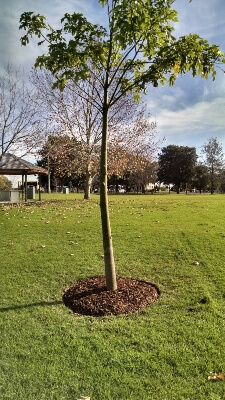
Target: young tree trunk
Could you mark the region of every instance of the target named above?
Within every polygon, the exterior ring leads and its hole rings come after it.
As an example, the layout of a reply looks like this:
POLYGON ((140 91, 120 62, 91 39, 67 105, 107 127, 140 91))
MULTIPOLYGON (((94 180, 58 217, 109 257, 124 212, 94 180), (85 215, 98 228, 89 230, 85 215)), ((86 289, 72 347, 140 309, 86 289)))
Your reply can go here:
POLYGON ((90 191, 91 187, 92 179, 89 168, 89 166, 87 166, 86 171, 86 178, 85 183, 84 198, 85 200, 89 200, 90 198, 90 191))
POLYGON ((101 148, 100 171, 100 201, 101 221, 102 225, 103 245, 104 253, 105 271, 107 290, 116 291, 117 287, 115 268, 112 240, 110 223, 109 214, 108 202, 107 183, 107 152, 108 130, 108 106, 106 102, 103 108, 103 116, 102 139, 101 148))
POLYGON ((211 170, 211 180, 210 184, 211 182, 211 186, 210 190, 211 194, 214 194, 214 169, 212 165, 211 170))
MULTIPOLYGON (((118 193, 119 191, 118 181, 116 180, 116 193, 118 193)), ((117 179, 117 178, 116 178, 117 179)))

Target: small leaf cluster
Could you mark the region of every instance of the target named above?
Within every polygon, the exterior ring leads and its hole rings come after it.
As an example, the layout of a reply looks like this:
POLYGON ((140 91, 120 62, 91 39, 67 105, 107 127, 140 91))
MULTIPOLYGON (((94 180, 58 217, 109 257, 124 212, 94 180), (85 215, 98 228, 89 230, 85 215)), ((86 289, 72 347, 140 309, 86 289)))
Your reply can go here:
POLYGON ((105 37, 107 31, 99 25, 89 23, 83 15, 78 13, 73 13, 72 15, 66 14, 61 20, 63 29, 53 30, 50 25, 45 23, 45 17, 39 15, 32 12, 26 12, 21 15, 20 22, 20 29, 27 29, 26 35, 21 38, 21 42, 25 47, 29 42, 29 37, 35 35, 39 38, 44 38, 38 44, 48 43, 48 55, 39 56, 36 60, 35 67, 45 68, 49 70, 55 75, 60 71, 64 71, 58 77, 57 87, 63 89, 67 81, 73 78, 76 82, 80 79, 84 80, 90 75, 87 65, 87 61, 91 59, 95 61, 96 66, 104 57, 104 42, 100 39, 105 37))

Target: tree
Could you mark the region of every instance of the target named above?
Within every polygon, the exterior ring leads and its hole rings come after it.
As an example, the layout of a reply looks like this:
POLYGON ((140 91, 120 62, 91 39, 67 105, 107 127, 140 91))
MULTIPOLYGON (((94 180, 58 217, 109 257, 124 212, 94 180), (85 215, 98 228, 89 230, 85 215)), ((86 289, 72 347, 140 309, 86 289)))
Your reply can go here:
POLYGON ((12 183, 6 176, 0 175, 0 189, 3 190, 11 190, 12 187, 12 183))
POLYGON ((199 164, 200 165, 196 165, 194 169, 194 176, 192 182, 192 186, 198 190, 200 191, 200 195, 202 191, 206 190, 209 183, 209 173, 208 169, 205 165, 199 164))
MULTIPOLYGON (((171 86, 179 74, 190 71, 194 77, 198 73, 202 77, 206 79, 211 72, 214 80, 215 76, 214 62, 223 60, 223 55, 218 46, 209 44, 197 35, 191 34, 177 39, 172 35, 174 22, 178 21, 177 12, 171 8, 173 0, 154 0, 150 1, 142 0, 99 0, 100 5, 107 8, 108 19, 106 28, 99 25, 90 23, 81 13, 65 14, 61 21, 63 25, 62 29, 53 30, 42 15, 29 12, 22 13, 20 20, 20 29, 26 29, 26 33, 21 39, 22 45, 28 45, 30 36, 35 35, 40 39, 39 44, 48 43, 48 54, 38 57, 35 63, 35 67, 44 67, 51 71, 57 79, 54 86, 63 90, 66 84, 70 79, 76 82, 79 87, 79 81, 88 79, 93 74, 102 87, 101 95, 97 94, 89 99, 101 113, 102 125, 101 144, 100 179, 100 204, 102 227, 106 282, 108 290, 116 290, 117 286, 109 214, 107 191, 107 155, 109 110, 124 96, 129 92, 133 92, 137 100, 148 84, 155 86, 168 82, 171 86), (109 90, 114 84, 114 90, 109 90)), ((82 97, 87 98, 87 93, 78 91, 82 97)))
POLYGON ((202 153, 205 157, 205 164, 208 168, 210 176, 210 188, 211 194, 213 194, 216 187, 216 179, 218 182, 219 175, 224 164, 224 157, 222 145, 218 143, 217 138, 215 138, 211 137, 202 147, 202 153))
MULTIPOLYGON (((40 117, 45 120, 48 131, 52 136, 68 135, 82 144, 80 155, 82 169, 82 173, 86 176, 84 195, 85 200, 90 198, 90 188, 93 180, 98 170, 100 152, 101 132, 101 113, 89 100, 97 90, 100 95, 102 88, 93 76, 86 81, 80 84, 80 88, 84 91, 89 94, 87 99, 80 96, 77 92, 77 84, 71 81, 66 85, 63 92, 58 89, 52 89, 55 79, 49 71, 45 70, 35 70, 32 76, 32 80, 37 90, 38 98, 42 106, 40 107, 41 113, 40 117)), ((146 112, 146 105, 142 104, 138 106, 134 100, 132 94, 128 94, 122 98, 110 109, 109 116, 109 143, 111 158, 109 156, 108 171, 108 175, 112 174, 111 169, 120 169, 117 175, 123 172, 121 166, 127 163, 127 159, 124 155, 132 152, 137 149, 144 151, 152 149, 158 145, 155 129, 157 124, 150 121, 150 116, 146 112)))
POLYGON ((82 153, 82 144, 72 137, 72 138, 67 135, 55 136, 51 136, 49 135, 47 140, 43 147, 39 151, 39 155, 43 158, 39 161, 39 165, 43 167, 48 169, 51 173, 52 177, 57 180, 62 184, 68 184, 66 183, 72 181, 76 178, 82 175, 83 171, 82 160, 80 156, 82 153))
POLYGON ((157 163, 148 158, 143 157, 139 157, 139 163, 135 170, 131 173, 131 175, 129 179, 131 183, 135 185, 137 187, 141 186, 142 193, 146 193, 147 187, 150 183, 155 185, 155 184, 157 180, 157 163))
POLYGON ((159 181, 168 184, 173 184, 177 187, 177 192, 179 194, 182 183, 185 187, 190 181, 193 176, 195 166, 197 158, 196 153, 196 149, 193 147, 169 145, 169 146, 162 148, 158 163, 159 164, 158 171, 158 177, 159 181))
POLYGON ((155 153, 158 149, 162 142, 163 141, 157 139, 157 123, 152 121, 151 120, 151 115, 146 113, 146 104, 136 105, 134 112, 130 106, 126 107, 127 117, 113 127, 110 123, 109 129, 108 152, 108 167, 107 169, 109 178, 113 175, 119 179, 128 173, 131 174, 141 168, 141 164, 145 161, 152 162, 155 153))
MULTIPOLYGON (((68 148, 69 142, 72 146, 71 151, 75 150, 74 159, 79 158, 80 161, 78 174, 83 173, 86 177, 84 196, 85 200, 90 198, 90 189, 92 181, 98 169, 99 159, 99 152, 101 136, 101 124, 100 113, 88 99, 96 91, 97 83, 93 76, 88 80, 81 83, 81 91, 85 91, 88 95, 87 99, 82 97, 76 92, 77 86, 72 80, 65 88, 63 92, 58 89, 53 89, 52 87, 55 80, 53 75, 48 70, 36 71, 33 72, 32 81, 36 88, 39 102, 42 104, 40 117, 45 120, 47 128, 52 141, 54 137, 66 136, 72 140, 67 143, 67 147, 66 151, 68 154, 68 148), (79 146, 74 147, 73 142, 79 143, 79 146), (80 152, 78 157, 78 149, 80 152)), ((57 157, 59 164, 62 160, 62 152, 56 152, 54 156, 55 162, 57 157)), ((71 171, 71 165, 65 165, 68 169, 68 175, 71 171)))
POLYGON ((225 172, 224 168, 221 172, 220 181, 220 190, 223 192, 221 193, 225 193, 225 172))
POLYGON ((14 153, 17 149, 22 150, 24 154, 32 148, 36 137, 41 135, 41 128, 37 113, 37 107, 35 103, 35 98, 34 91, 26 86, 23 78, 22 78, 19 70, 13 70, 12 66, 8 64, 0 76, 0 157, 4 154, 10 151, 14 153))

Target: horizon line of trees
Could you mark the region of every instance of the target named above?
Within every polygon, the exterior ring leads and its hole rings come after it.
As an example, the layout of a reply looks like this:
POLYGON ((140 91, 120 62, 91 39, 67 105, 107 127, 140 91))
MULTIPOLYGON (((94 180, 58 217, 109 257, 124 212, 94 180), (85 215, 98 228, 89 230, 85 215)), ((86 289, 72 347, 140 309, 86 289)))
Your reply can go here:
MULTIPOLYGON (((135 191, 144 193, 148 190, 154 191, 162 185, 170 190, 175 190, 178 194, 181 190, 186 191, 191 191, 195 189, 200 192, 209 191, 213 194, 215 190, 225 191, 225 179, 224 156, 222 146, 216 138, 211 137, 202 147, 202 158, 199 162, 195 147, 171 145, 162 148, 158 155, 158 159, 151 157, 147 154, 138 154, 134 155, 132 151, 121 146, 117 145, 115 150, 112 144, 109 144, 108 149, 109 156, 108 161, 108 188, 112 188, 117 193, 122 186, 126 192, 135 191), (148 189, 150 183, 152 189, 148 189)), ((47 144, 39 151, 42 158, 38 161, 38 165, 48 168, 51 172, 51 187, 53 190, 57 186, 68 186, 77 190, 84 190, 85 186, 85 168, 82 169, 82 163, 80 157, 81 151, 79 142, 67 136, 49 137, 47 144), (51 145, 52 152, 49 152, 49 144, 51 145)), ((95 159, 95 175, 92 181, 91 192, 99 186, 99 173, 98 169, 99 161, 99 155, 96 150, 95 159)), ((47 178, 42 176, 42 182, 43 186, 47 186, 47 178)))
POLYGON ((196 189, 200 192, 208 190, 213 194, 215 190, 225 191, 225 168, 224 170, 225 163, 222 145, 218 141, 216 137, 211 137, 202 147, 201 153, 202 158, 198 163, 198 157, 195 147, 168 145, 170 146, 162 148, 158 161, 158 171, 157 173, 159 181, 169 185, 173 184, 178 194, 181 189, 186 191, 196 189))

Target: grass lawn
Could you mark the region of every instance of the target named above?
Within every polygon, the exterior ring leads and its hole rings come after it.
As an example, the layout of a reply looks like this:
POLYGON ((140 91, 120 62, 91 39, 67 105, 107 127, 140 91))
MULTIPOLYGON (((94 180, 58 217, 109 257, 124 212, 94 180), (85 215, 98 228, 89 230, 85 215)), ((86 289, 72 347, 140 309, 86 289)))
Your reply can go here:
POLYGON ((94 194, 88 203, 79 194, 61 195, 42 195, 43 201, 14 207, 4 205, 0 207, 0 266, 1 272, 0 341, 1 345, 0 362, 0 399, 7 400, 75 400, 82 396, 88 396, 93 400, 225 400, 225 381, 207 381, 210 371, 225 373, 225 195, 110 195, 110 208, 115 257, 118 275, 146 280, 157 285, 161 293, 159 300, 140 312, 124 316, 99 318, 75 316, 62 303, 62 291, 78 279, 104 274, 99 206, 99 196, 94 194), (196 260, 200 265, 193 265, 196 260))

